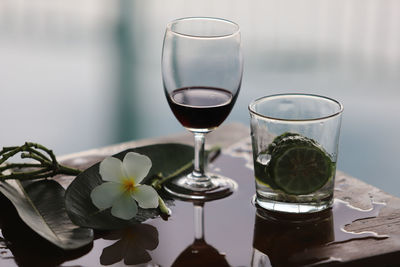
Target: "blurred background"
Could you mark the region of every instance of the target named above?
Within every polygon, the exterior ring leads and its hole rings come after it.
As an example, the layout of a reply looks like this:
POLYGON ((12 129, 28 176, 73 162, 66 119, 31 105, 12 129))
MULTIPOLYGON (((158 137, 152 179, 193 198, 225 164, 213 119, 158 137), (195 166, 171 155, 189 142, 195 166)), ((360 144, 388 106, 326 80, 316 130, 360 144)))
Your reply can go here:
POLYGON ((400 2, 395 0, 297 0, 260 0, 254 1, 236 0, 171 0, 167 1, 93 0, 0 0, 0 146, 18 145, 27 140, 41 143, 53 149, 59 155, 141 138, 155 137, 183 131, 169 108, 163 92, 160 66, 161 50, 165 25, 173 19, 190 16, 214 16, 233 20, 241 26, 245 60, 245 70, 241 92, 235 107, 227 121, 236 121, 248 124, 247 104, 252 100, 263 95, 287 92, 300 92, 320 94, 335 98, 343 103, 345 107, 340 143, 338 169, 400 197, 400 165, 397 161, 400 148, 399 134, 400 128, 400 2))

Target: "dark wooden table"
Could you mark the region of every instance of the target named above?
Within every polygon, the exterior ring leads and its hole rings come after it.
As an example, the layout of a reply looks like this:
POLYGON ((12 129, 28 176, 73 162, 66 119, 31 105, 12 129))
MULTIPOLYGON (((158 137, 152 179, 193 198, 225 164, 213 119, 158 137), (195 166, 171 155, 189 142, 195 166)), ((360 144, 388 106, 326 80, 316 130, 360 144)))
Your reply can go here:
MULTIPOLYGON (((208 136, 207 145, 217 144, 223 147, 222 154, 211 164, 210 168, 236 180, 239 186, 239 190, 227 198, 196 205, 188 202, 176 201, 168 222, 158 218, 125 230, 110 232, 97 232, 94 243, 78 250, 66 251, 59 249, 37 235, 21 221, 10 202, 5 197, 0 196, 1 211, 0 224, 3 238, 0 253, 0 266, 100 266, 104 265, 119 266, 133 265, 144 266, 293 266, 301 265, 380 266, 400 266, 400 199, 387 194, 372 186, 338 171, 336 178, 334 207, 324 212, 306 216, 286 216, 256 211, 251 201, 255 193, 251 157, 251 149, 248 128, 240 124, 226 124, 208 136), (203 228, 204 239, 196 239, 194 234, 199 234, 203 228), (202 225, 202 213, 204 221, 202 225)), ((136 141, 59 157, 63 163, 84 169, 108 156, 129 148, 161 142, 173 142, 192 143, 192 136, 186 133, 181 135, 145 140, 136 141)), ((65 176, 57 179, 66 188, 73 178, 65 176)))

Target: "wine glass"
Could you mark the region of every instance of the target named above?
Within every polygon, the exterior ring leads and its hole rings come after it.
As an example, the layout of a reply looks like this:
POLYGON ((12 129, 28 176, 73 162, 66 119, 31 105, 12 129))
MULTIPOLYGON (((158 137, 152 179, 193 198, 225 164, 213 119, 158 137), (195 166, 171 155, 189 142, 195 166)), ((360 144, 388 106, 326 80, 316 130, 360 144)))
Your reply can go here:
POLYGON ((194 168, 191 174, 176 179, 166 185, 165 190, 174 196, 186 200, 209 200, 221 198, 231 194, 237 188, 237 184, 232 180, 220 175, 205 173, 205 135, 219 126, 229 114, 237 98, 241 85, 243 69, 243 60, 241 44, 241 37, 239 27, 236 23, 227 20, 216 18, 193 17, 179 19, 171 22, 167 25, 163 43, 162 58, 162 73, 164 89, 170 108, 180 123, 188 130, 194 134, 194 168))

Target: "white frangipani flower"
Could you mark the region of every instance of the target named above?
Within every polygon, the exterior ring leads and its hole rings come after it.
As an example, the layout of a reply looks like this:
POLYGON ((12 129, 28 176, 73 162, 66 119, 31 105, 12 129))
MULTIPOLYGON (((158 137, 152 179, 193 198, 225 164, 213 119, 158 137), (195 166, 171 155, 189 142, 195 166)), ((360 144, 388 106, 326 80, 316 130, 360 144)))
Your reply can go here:
POLYGON ((152 165, 151 159, 144 155, 133 152, 129 152, 125 156, 122 162, 118 159, 113 157, 106 157, 100 164, 99 172, 102 178, 106 182, 94 188, 91 194, 91 198, 94 205, 100 209, 106 209, 111 207, 111 214, 116 217, 128 220, 132 218, 137 214, 138 209, 137 202, 140 208, 157 208, 159 203, 158 199, 158 195, 155 189, 151 186, 139 184, 147 175, 152 165))

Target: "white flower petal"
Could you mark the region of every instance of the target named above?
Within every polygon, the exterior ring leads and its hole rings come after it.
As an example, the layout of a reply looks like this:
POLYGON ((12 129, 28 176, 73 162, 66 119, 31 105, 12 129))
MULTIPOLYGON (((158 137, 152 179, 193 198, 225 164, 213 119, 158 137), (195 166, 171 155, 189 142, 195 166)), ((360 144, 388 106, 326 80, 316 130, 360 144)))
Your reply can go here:
POLYGON ((128 194, 123 194, 115 200, 112 205, 111 214, 116 217, 127 220, 131 219, 137 214, 138 208, 136 203, 132 197, 128 194))
POLYGON ((141 185, 136 188, 136 189, 132 195, 132 196, 138 203, 141 208, 157 208, 159 203, 158 202, 158 196, 157 192, 153 187, 146 185, 141 185))
POLYGON ((119 183, 124 176, 123 167, 122 168, 122 163, 119 159, 112 157, 106 157, 100 164, 99 171, 101 176, 104 181, 118 182, 119 183))
POLYGON ((101 209, 105 209, 111 207, 116 198, 118 198, 122 193, 120 184, 112 182, 107 182, 98 186, 93 189, 90 195, 93 203, 97 208, 101 209))
POLYGON ((135 185, 138 184, 145 178, 149 171, 152 165, 152 163, 149 157, 134 152, 130 152, 125 155, 125 156, 123 160, 123 166, 125 173, 128 177, 132 177, 135 181, 135 185))

